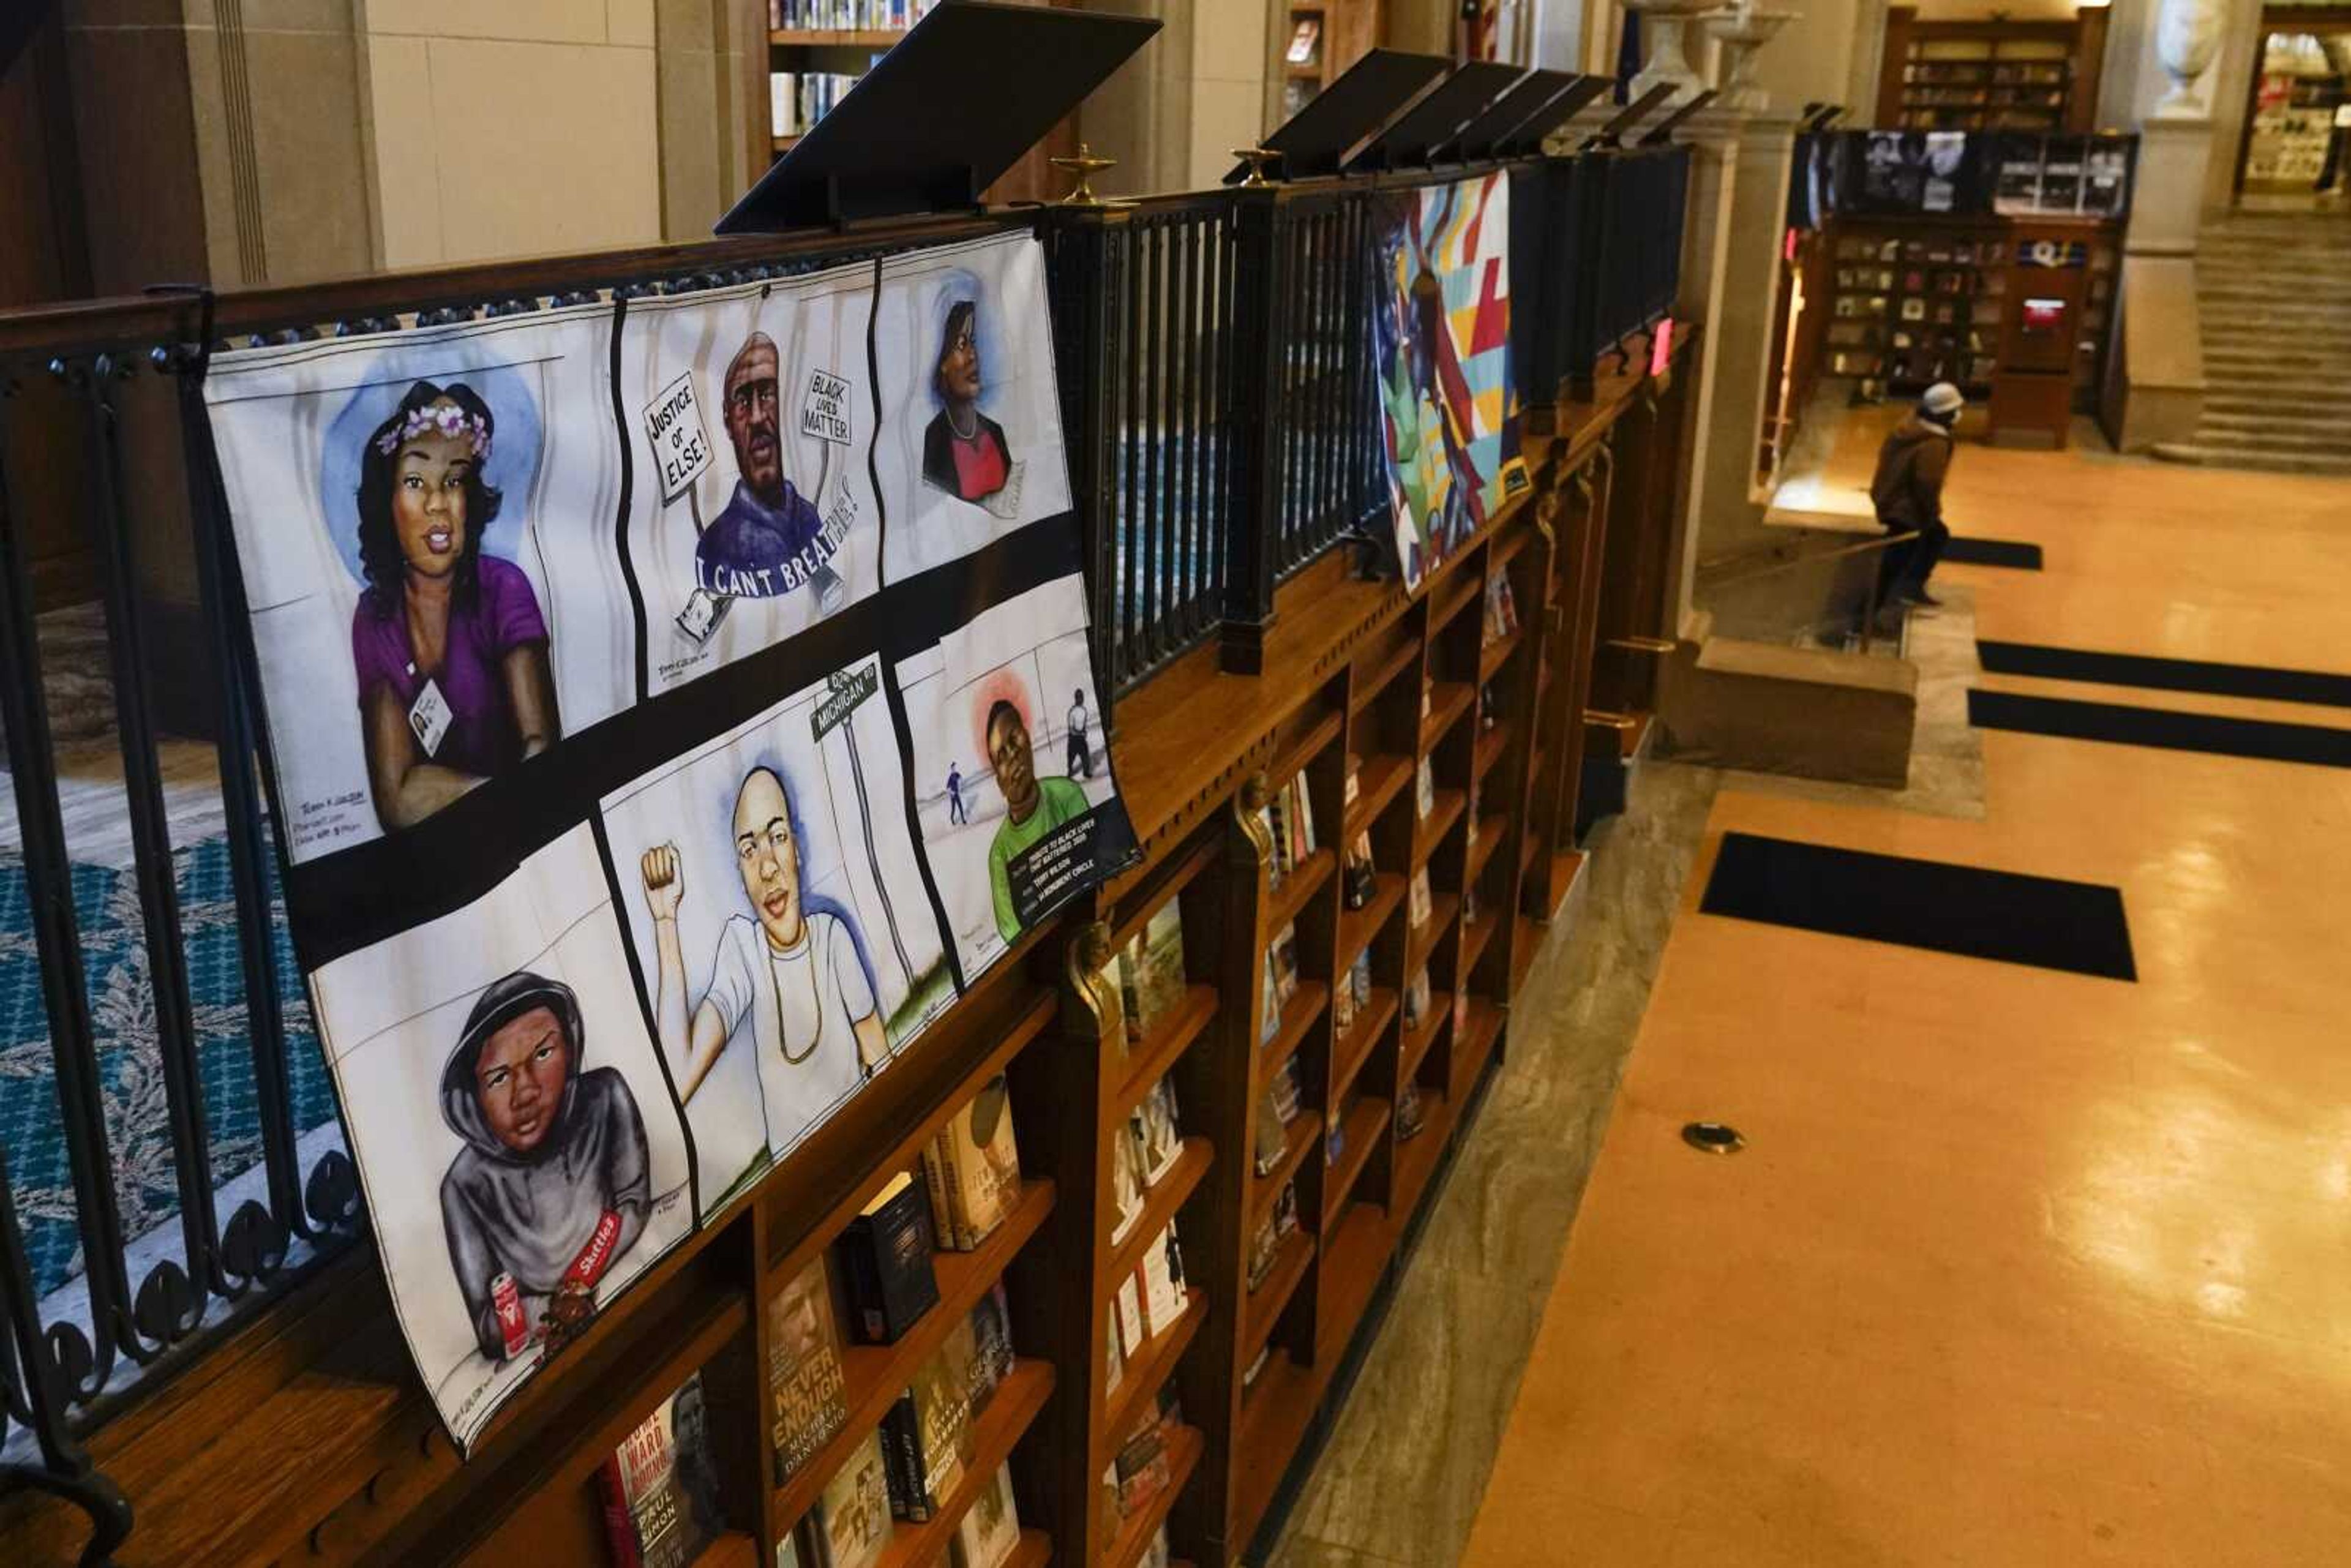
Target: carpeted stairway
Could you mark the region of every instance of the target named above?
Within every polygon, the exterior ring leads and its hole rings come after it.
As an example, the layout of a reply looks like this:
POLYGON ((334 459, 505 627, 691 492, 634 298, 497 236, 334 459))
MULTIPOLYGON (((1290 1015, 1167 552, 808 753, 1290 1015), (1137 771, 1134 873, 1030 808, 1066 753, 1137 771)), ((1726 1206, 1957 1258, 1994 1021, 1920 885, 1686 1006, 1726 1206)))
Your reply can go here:
POLYGON ((2197 464, 2303 472, 2351 474, 2351 220, 2339 215, 2236 214, 2209 225, 2199 236, 2197 268, 2203 350, 2209 389, 2194 441, 2157 445, 2158 456, 2197 464))

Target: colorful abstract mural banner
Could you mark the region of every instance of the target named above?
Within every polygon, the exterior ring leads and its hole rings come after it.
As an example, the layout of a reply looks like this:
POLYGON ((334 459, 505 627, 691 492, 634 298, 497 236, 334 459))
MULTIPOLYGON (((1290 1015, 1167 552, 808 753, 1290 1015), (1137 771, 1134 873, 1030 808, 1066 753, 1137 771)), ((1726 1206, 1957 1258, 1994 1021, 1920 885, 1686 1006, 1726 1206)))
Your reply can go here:
POLYGON ((288 920, 403 1337, 443 1422, 467 1452, 507 1398, 556 1365, 632 1283, 854 1100, 1022 937, 1136 854, 1100 719, 1039 241, 1023 231, 789 278, 215 357, 205 391, 257 689, 288 920))
POLYGON ((1528 489, 1530 480, 1519 450, 1520 407, 1510 353, 1508 179, 1498 173, 1384 195, 1374 234, 1373 348, 1393 526, 1401 575, 1412 587, 1494 517, 1508 499, 1528 489))

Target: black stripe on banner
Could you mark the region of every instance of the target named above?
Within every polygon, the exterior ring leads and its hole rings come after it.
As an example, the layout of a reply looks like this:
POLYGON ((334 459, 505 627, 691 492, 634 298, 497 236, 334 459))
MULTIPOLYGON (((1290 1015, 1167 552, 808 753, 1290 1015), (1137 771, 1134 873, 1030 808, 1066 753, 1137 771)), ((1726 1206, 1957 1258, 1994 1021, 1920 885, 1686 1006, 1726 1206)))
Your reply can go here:
POLYGON ((1970 689, 1970 722, 1978 727, 2235 757, 2342 768, 2351 767, 2351 729, 2237 718, 2170 710, 1970 689))
POLYGON ((1947 543, 1941 559, 1947 562, 2037 570, 2043 569, 2042 546, 2025 542, 1953 536, 1947 543))
POLYGON ((2137 972, 2120 891, 2109 886, 1730 832, 1725 836, 1700 906, 1701 913, 2114 979, 2136 981, 2137 972))
POLYGON ((1977 645, 1982 668, 1990 673, 2250 698, 2351 707, 2351 674, 2119 653, 1980 639, 1977 645))

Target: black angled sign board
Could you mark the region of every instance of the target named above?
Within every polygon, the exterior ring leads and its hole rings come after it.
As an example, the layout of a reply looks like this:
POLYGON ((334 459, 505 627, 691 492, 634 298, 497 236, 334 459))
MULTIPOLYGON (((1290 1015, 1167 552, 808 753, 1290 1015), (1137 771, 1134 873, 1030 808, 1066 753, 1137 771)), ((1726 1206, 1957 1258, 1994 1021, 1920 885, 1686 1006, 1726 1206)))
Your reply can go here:
POLYGON ((1159 20, 977 0, 945 0, 910 30, 716 225, 718 235, 769 233, 806 226, 967 207, 1160 28, 1159 20))

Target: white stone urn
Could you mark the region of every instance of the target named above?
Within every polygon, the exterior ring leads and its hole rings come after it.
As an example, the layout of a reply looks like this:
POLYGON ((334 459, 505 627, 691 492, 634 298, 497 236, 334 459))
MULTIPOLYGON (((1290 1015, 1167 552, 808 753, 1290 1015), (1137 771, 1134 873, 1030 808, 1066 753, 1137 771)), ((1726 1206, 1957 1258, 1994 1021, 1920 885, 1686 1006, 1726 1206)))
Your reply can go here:
POLYGON ((2158 60, 2172 82, 2171 89, 2154 106, 2152 116, 2164 119, 2202 118, 2207 111, 2199 83, 2217 54, 2222 20, 2220 0, 2162 0, 2157 22, 2156 44, 2158 60))
POLYGON ((1644 64, 1631 83, 1631 96, 1637 99, 1660 83, 1670 83, 1677 88, 1677 98, 1701 91, 1705 84, 1686 56, 1685 26, 1715 5, 1718 0, 1620 0, 1625 10, 1639 17, 1644 64))
POLYGON ((1706 14, 1703 19, 1706 29, 1720 47, 1720 105, 1725 109, 1750 114, 1770 109, 1770 94, 1754 80, 1754 56, 1780 29, 1797 16, 1797 12, 1764 10, 1745 2, 1706 14))

